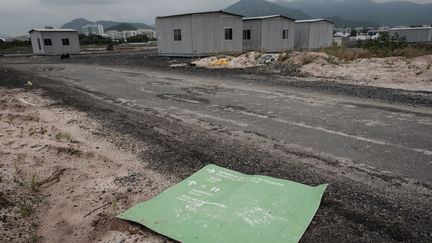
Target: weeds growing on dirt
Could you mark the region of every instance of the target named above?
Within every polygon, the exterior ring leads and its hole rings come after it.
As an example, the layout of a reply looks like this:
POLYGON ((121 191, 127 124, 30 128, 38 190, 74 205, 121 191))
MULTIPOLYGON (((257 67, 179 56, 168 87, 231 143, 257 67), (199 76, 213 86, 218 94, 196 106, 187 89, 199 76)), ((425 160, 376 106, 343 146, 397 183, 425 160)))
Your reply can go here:
POLYGON ((38 177, 37 172, 33 172, 35 173, 32 175, 31 183, 30 181, 30 187, 32 191, 37 191, 38 187, 38 177))
POLYGON ((307 56, 305 57, 301 60, 301 64, 304 65, 306 65, 312 63, 314 61, 315 57, 311 56, 307 56))
POLYGON ((366 58, 375 58, 394 57, 398 56, 408 58, 412 58, 425 55, 432 55, 432 44, 409 44, 404 40, 400 38, 396 37, 392 37, 387 35, 382 35, 379 39, 375 40, 369 40, 365 42, 358 42, 357 46, 356 48, 338 47, 331 47, 322 49, 321 51, 327 53, 328 55, 336 57, 342 60, 349 61, 366 58))
POLYGON ((334 56, 330 56, 326 58, 325 58, 327 62, 331 64, 338 65, 340 64, 339 60, 335 57, 334 56))
POLYGON ((15 171, 18 175, 21 172, 20 167, 19 169, 21 163, 25 160, 26 155, 24 154, 18 154, 17 158, 14 161, 14 165, 15 171))
POLYGON ((35 243, 39 242, 40 236, 35 233, 33 233, 30 235, 29 242, 30 243, 35 243))
POLYGON ((59 141, 64 140, 69 140, 73 137, 71 135, 67 133, 60 132, 55 135, 55 139, 59 141))
POLYGON ((32 206, 27 204, 22 204, 22 202, 19 206, 19 210, 22 217, 25 218, 26 218, 33 214, 33 210, 32 206))

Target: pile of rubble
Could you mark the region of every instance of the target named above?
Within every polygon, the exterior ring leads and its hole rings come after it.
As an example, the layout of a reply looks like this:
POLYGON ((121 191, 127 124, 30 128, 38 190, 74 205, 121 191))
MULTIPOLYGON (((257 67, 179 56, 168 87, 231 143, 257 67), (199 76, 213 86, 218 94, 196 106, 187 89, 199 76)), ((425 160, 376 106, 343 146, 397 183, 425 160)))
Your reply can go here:
POLYGON ((251 52, 236 56, 225 56, 209 57, 200 59, 191 63, 198 67, 217 69, 218 68, 243 68, 254 67, 269 64, 279 60, 281 54, 263 54, 256 52, 251 52))

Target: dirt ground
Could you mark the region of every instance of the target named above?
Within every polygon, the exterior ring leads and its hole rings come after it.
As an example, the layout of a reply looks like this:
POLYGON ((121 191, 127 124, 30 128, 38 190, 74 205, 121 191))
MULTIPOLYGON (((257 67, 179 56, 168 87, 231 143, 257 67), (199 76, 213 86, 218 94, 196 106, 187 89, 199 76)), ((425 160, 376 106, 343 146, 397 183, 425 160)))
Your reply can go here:
MULTIPOLYGON (((53 101, 40 97, 37 92, 18 89, 0 89, 0 242, 162 242, 166 239, 140 227, 117 219, 114 216, 137 203, 149 199, 175 182, 147 168, 145 163, 130 152, 120 150, 112 144, 94 136, 97 124, 82 113, 57 107, 53 101)), ((147 145, 142 144, 143 151, 147 145)))
POLYGON ((397 89, 425 91, 432 91, 432 55, 422 56, 410 59, 401 57, 375 58, 354 60, 354 61, 345 62, 336 58, 323 53, 313 52, 298 52, 290 55, 292 55, 286 62, 302 65, 300 71, 307 77, 330 79, 340 82, 345 83, 397 89))
POLYGON ((322 52, 302 51, 294 51, 283 54, 265 54, 254 52, 247 53, 236 57, 210 57, 197 60, 192 62, 199 67, 214 69, 228 68, 229 69, 259 67, 267 66, 267 71, 271 71, 285 75, 281 67, 294 65, 298 68, 298 72, 292 74, 300 79, 313 81, 317 79, 331 80, 335 82, 397 89, 425 91, 432 91, 432 55, 423 56, 409 59, 401 57, 359 59, 352 61, 344 61, 322 52), (268 63, 264 62, 266 56, 271 56, 273 61, 268 63))

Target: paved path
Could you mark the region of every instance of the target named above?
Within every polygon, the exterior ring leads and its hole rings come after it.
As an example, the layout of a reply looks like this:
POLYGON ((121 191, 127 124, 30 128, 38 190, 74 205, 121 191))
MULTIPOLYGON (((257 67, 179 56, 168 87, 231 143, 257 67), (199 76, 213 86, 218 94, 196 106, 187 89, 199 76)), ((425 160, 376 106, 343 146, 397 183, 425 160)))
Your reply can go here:
POLYGON ((365 100, 311 93, 286 87, 278 87, 246 81, 176 74, 152 70, 73 64, 22 64, 15 67, 26 71, 30 70, 41 75, 63 81, 100 96, 107 100, 156 109, 184 119, 197 119, 222 126, 232 131, 241 131, 256 134, 280 141, 291 146, 316 155, 347 159, 355 163, 369 165, 381 171, 389 171, 394 175, 414 179, 420 182, 432 184, 432 109, 425 108, 421 110, 410 107, 396 106, 365 100))

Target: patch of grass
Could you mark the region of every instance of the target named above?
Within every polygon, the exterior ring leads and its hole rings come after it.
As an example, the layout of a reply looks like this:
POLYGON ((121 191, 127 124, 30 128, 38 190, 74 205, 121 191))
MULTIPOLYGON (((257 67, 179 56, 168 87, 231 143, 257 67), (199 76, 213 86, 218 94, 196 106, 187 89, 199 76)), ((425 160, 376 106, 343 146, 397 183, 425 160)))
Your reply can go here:
POLYGON ((31 183, 30 181, 30 187, 32 191, 37 191, 38 187, 38 177, 37 172, 33 172, 35 173, 32 175, 31 183))
POLYGON ((71 140, 72 136, 68 133, 59 132, 55 135, 55 139, 59 141, 64 140, 71 140))
POLYGON ((358 59, 371 58, 399 57, 412 58, 425 55, 432 55, 432 45, 424 44, 407 44, 409 45, 399 48, 394 48, 394 49, 386 47, 374 48, 368 49, 358 48, 336 47, 332 47, 321 49, 321 51, 326 53, 331 56, 333 56, 345 61, 350 61, 358 59))
POLYGON ((365 58, 369 58, 373 57, 372 53, 370 53, 370 51, 364 49, 358 48, 335 47, 334 47, 331 47, 327 48, 321 49, 322 52, 324 52, 329 55, 346 61, 351 61, 357 59, 365 58))
POLYGON ((35 243, 39 242, 39 241, 41 237, 35 233, 32 233, 29 238, 28 242, 31 243, 35 243))
POLYGON ((311 56, 305 56, 307 57, 303 57, 301 61, 302 66, 303 65, 306 65, 312 63, 315 59, 315 57, 311 56))
POLYGON ((21 172, 20 167, 19 169, 21 163, 25 160, 26 156, 25 154, 18 154, 18 155, 14 161, 14 167, 17 174, 19 174, 21 172))
POLYGON ((20 204, 19 207, 19 211, 21 215, 23 218, 27 218, 33 214, 33 209, 31 205, 27 204, 20 204))
POLYGON ((288 51, 286 52, 280 56, 279 60, 280 62, 284 62, 290 58, 291 54, 292 51, 288 51))
POLYGON ((341 65, 340 64, 339 60, 335 57, 334 56, 330 56, 326 58, 326 61, 331 64, 337 65, 341 65))

